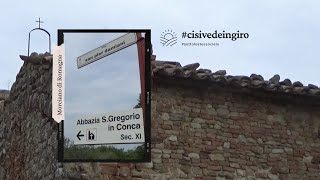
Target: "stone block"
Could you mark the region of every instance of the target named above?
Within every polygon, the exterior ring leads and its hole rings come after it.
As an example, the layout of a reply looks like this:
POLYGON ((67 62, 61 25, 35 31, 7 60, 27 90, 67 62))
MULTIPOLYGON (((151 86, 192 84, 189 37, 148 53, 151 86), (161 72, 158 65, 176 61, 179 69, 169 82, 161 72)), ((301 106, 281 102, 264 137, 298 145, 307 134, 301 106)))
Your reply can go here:
POLYGON ((215 161, 225 161, 225 159, 223 155, 221 154, 209 154, 209 156, 210 160, 215 161))
POLYGON ((188 156, 189 158, 194 159, 200 159, 200 157, 198 153, 189 153, 188 156))

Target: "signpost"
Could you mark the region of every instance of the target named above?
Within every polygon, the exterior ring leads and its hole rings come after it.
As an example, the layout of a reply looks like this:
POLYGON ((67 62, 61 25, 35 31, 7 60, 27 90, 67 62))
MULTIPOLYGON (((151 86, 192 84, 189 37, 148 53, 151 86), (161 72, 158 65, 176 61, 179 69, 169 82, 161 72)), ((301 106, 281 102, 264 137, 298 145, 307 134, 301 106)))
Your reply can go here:
POLYGON ((134 44, 137 42, 137 37, 136 33, 128 33, 124 35, 99 47, 85 54, 84 54, 77 58, 77 62, 78 68, 81 68, 89 64, 107 56, 111 54, 121 50, 134 44))
MULTIPOLYGON (((113 32, 112 30, 58 30, 58 46, 62 51, 56 50, 54 54, 55 66, 53 74, 53 97, 52 101, 54 107, 52 112, 61 116, 53 118, 59 123, 58 140, 59 162, 89 162, 93 161, 110 162, 151 162, 150 143, 151 132, 150 127, 151 119, 150 108, 150 67, 149 57, 150 53, 150 30, 117 30, 113 32), (70 85, 64 87, 64 65, 71 70, 67 71, 68 77, 76 77, 75 74, 83 75, 95 68, 106 69, 100 66, 95 66, 91 68, 82 68, 88 65, 137 43, 138 62, 134 62, 129 61, 132 55, 127 59, 118 60, 111 58, 110 64, 121 64, 121 68, 128 69, 126 72, 132 72, 125 75, 121 74, 128 83, 137 82, 139 77, 141 90, 137 87, 121 92, 127 86, 113 86, 111 89, 106 87, 106 94, 99 89, 96 91, 101 94, 95 96, 103 98, 97 100, 93 98, 90 102, 99 106, 96 111, 94 108, 82 113, 80 109, 74 110, 74 103, 81 103, 83 99, 77 99, 71 103, 70 97, 66 102, 67 106, 67 124, 64 118, 64 88, 69 86, 69 93, 72 87, 81 87, 81 83, 69 79, 70 85), (73 55, 70 61, 64 62, 64 34, 75 33, 90 33, 117 33, 121 32, 125 34, 107 43, 102 41, 102 46, 92 48, 94 49, 86 53, 73 55), (124 143, 124 147, 133 148, 130 152, 137 155, 133 160, 130 156, 109 154, 108 146, 112 144, 119 144, 120 148, 124 143), (107 108, 99 109, 101 105, 109 107, 111 102, 122 104, 121 108, 107 108), (139 75, 135 71, 131 71, 133 63, 138 63, 139 75), (139 95, 138 106, 136 100, 132 97, 139 95), (121 96, 130 97, 128 100, 121 96), (120 92, 115 96, 112 94, 120 92), (87 155, 82 152, 89 152, 87 155), (128 144, 136 144, 131 146, 128 144), (140 150, 144 147, 144 151, 140 150), (102 157, 100 153, 104 153, 102 157), (57 82, 61 79, 62 82, 57 82), (77 148, 72 147, 77 145, 77 148)), ((68 43, 68 55, 71 57, 73 47, 68 43)), ((107 72, 114 71, 119 71, 111 66, 106 66, 107 72)), ((120 83, 111 77, 106 83, 120 83)), ((125 154, 129 152, 123 151, 119 149, 120 152, 125 154)), ((95 83, 91 86, 94 92, 95 83)), ((81 91, 82 94, 86 94, 86 91, 81 91)), ((67 39, 72 42, 77 40, 67 39)), ((74 46, 81 43, 77 42, 74 46)))
MULTIPOLYGON (((144 116, 143 112, 144 104, 144 96, 142 96, 142 108, 139 108, 127 111, 113 113, 99 114, 80 117, 76 119, 75 137, 77 137, 74 143, 75 145, 102 144, 129 143, 141 143, 145 142, 144 131, 144 116)), ((128 33, 97 48, 78 57, 77 60, 78 69, 105 57, 111 54, 121 50, 134 44, 142 37, 140 33, 128 33)), ((140 80, 144 74, 144 63, 142 59, 144 59, 144 44, 140 44, 144 41, 141 41, 138 45, 138 50, 140 70, 140 80)), ((144 90, 144 82, 141 80, 141 89, 144 90)))
POLYGON ((118 112, 98 114, 83 116, 76 118, 73 122, 75 126, 74 136, 77 137, 73 144, 78 145, 100 144, 131 143, 144 143, 145 139, 143 117, 143 113, 142 108, 138 108, 130 110, 118 112))

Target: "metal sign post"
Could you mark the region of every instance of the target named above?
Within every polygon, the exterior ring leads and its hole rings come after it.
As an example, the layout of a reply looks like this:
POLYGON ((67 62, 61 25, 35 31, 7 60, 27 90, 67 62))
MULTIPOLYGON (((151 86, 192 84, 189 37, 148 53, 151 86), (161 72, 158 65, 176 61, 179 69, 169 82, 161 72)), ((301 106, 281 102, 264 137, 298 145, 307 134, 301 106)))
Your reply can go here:
MULTIPOLYGON (((137 40, 138 56, 139 61, 140 75, 140 80, 142 93, 141 98, 141 104, 144 111, 145 108, 145 83, 143 79, 144 79, 145 71, 145 38, 143 38, 140 32, 137 32, 136 34, 138 41, 137 40)), ((144 116, 145 118, 145 115, 144 116)))

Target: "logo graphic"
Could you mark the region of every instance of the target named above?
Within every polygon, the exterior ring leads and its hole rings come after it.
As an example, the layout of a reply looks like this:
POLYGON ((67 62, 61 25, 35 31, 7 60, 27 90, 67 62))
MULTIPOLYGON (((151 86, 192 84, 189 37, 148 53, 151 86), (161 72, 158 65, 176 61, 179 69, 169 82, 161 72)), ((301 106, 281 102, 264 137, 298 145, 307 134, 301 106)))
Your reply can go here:
POLYGON ((95 128, 93 129, 87 129, 87 141, 92 141, 97 139, 96 134, 97 136, 97 129, 95 128))
POLYGON ((163 46, 172 46, 177 43, 177 35, 171 30, 166 30, 161 34, 160 41, 163 46))

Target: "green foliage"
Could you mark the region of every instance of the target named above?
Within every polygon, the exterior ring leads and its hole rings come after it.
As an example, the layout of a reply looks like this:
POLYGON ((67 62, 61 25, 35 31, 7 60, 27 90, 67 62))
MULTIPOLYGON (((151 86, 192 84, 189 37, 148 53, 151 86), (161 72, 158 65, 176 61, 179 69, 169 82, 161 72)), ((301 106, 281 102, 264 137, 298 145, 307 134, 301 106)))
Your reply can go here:
POLYGON ((142 107, 141 102, 141 94, 140 92, 139 97, 137 100, 138 101, 137 105, 134 106, 134 110, 136 108, 141 108, 142 107))
POLYGON ((93 145, 70 145, 70 141, 67 139, 65 139, 64 155, 64 159, 72 160, 73 159, 79 159, 86 160, 84 159, 96 160, 94 159, 101 160, 114 160, 118 159, 135 160, 143 159, 144 157, 144 150, 143 145, 131 150, 126 151, 123 149, 118 149, 114 147, 103 146, 93 145))

